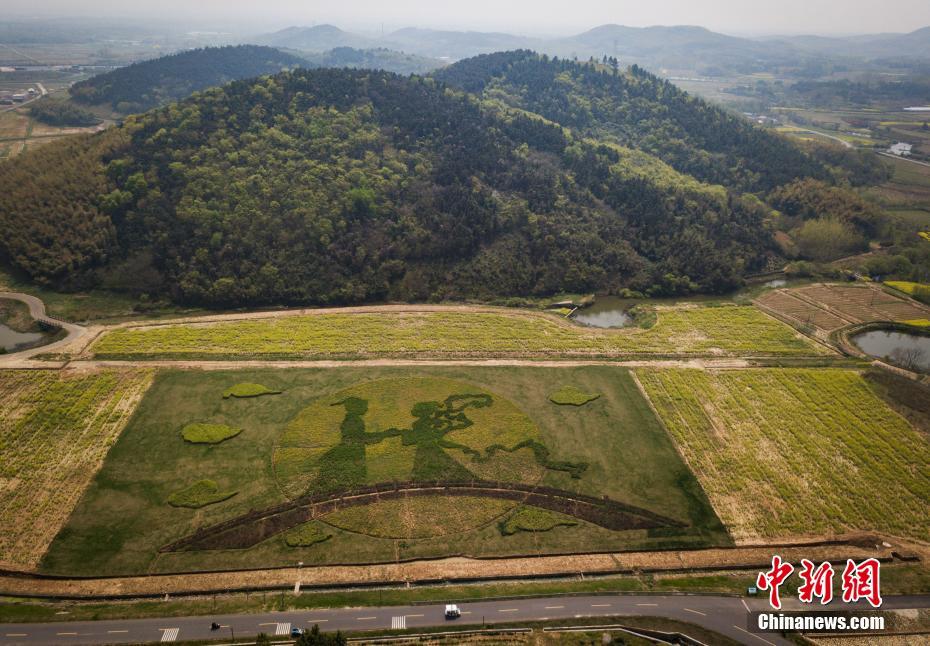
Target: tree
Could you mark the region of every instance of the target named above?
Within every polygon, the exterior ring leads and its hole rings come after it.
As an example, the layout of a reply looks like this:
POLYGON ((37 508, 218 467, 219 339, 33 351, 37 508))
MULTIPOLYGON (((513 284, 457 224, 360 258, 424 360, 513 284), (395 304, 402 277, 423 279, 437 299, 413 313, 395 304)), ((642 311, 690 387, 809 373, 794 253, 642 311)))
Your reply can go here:
POLYGON ((271 641, 269 637, 266 633, 262 632, 256 636, 255 646, 271 646, 271 641))
POLYGON ((838 219, 832 218, 824 218, 815 220, 809 220, 802 225, 795 235, 800 252, 804 257, 817 261, 831 261, 853 253, 865 248, 865 239, 861 236, 848 224, 838 219))
POLYGON ((318 624, 315 624, 309 631, 305 631, 295 642, 295 646, 345 646, 348 642, 339 630, 335 634, 329 633, 322 633, 319 628, 318 624))

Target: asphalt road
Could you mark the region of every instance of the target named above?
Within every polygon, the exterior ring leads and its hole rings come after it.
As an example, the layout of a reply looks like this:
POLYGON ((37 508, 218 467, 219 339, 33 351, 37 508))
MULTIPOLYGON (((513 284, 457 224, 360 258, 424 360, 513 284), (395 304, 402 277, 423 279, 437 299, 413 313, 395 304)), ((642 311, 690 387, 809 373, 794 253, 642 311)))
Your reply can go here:
MULTIPOLYGON (((767 608, 766 600, 716 596, 609 595, 485 601, 459 604, 463 615, 458 621, 445 621, 441 604, 411 606, 348 608, 254 614, 84 622, 63 622, 27 624, 7 624, 0 626, 1 645, 47 645, 136 643, 239 638, 263 632, 269 635, 289 635, 291 627, 308 628, 317 623, 325 631, 384 631, 393 628, 422 628, 490 624, 564 619, 591 618, 594 624, 609 616, 660 616, 700 625, 749 645, 786 645, 791 643, 775 635, 756 635, 745 631, 749 609, 762 610, 767 608), (213 620, 223 626, 218 632, 209 630, 213 620)), ((884 609, 922 608, 930 607, 930 595, 889 597, 885 599, 884 609)), ((836 609, 851 609, 848 605, 837 604, 836 609)), ((786 609, 798 609, 786 602, 786 609)))

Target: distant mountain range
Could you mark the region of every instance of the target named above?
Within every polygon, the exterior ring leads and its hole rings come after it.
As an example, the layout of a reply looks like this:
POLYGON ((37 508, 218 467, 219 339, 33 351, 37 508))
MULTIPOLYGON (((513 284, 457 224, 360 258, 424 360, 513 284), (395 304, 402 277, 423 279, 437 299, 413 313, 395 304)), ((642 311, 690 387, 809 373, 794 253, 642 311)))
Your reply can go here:
POLYGON ((571 37, 550 39, 534 38, 504 33, 457 31, 405 28, 379 38, 351 33, 330 24, 311 27, 292 27, 259 37, 257 43, 311 52, 321 52, 339 47, 350 47, 362 49, 387 48, 425 57, 453 61, 485 53, 523 48, 561 57, 585 59, 591 57, 616 56, 629 63, 636 63, 653 68, 687 69, 723 67, 728 70, 749 71, 775 65, 802 65, 813 60, 825 58, 842 58, 866 60, 904 57, 930 59, 930 26, 907 34, 882 34, 848 37, 801 36, 752 39, 725 35, 696 26, 660 26, 639 28, 616 25, 604 25, 571 37))

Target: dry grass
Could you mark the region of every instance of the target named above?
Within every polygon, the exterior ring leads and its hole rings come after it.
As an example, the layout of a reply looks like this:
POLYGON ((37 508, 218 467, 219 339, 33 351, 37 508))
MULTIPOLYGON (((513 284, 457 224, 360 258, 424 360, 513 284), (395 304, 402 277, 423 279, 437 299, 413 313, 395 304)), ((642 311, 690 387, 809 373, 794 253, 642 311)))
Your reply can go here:
POLYGON ((36 566, 52 540, 67 519, 151 382, 152 373, 140 371, 110 371, 65 378, 53 371, 0 371, 0 566, 29 569, 36 566))

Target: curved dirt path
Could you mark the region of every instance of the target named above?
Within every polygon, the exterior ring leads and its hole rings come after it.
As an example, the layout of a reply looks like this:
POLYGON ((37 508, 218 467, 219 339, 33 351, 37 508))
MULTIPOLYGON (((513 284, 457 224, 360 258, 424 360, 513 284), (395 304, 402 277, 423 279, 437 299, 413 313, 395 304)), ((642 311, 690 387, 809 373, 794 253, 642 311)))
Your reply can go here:
POLYGON ((70 345, 86 334, 87 328, 79 325, 62 321, 49 316, 46 312, 45 304, 38 298, 29 294, 9 292, 0 292, 0 299, 14 300, 22 302, 27 305, 31 317, 38 322, 47 321, 61 327, 67 334, 65 338, 58 341, 17 352, 0 355, 0 365, 15 363, 31 359, 36 355, 55 351, 70 345))

